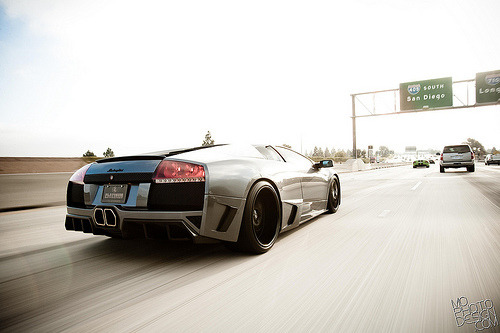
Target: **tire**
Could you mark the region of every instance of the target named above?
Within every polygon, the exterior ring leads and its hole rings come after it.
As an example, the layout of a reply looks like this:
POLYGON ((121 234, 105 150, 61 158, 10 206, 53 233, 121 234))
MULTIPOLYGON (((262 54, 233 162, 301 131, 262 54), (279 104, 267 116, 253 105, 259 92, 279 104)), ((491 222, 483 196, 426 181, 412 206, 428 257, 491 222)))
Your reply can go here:
POLYGON ((440 166, 440 173, 445 173, 445 168, 442 166, 440 166))
POLYGON ((341 192, 340 183, 337 177, 334 177, 329 188, 327 207, 327 213, 331 214, 335 213, 338 209, 340 205, 341 197, 341 192))
POLYGON ((416 166, 413 166, 413 168, 416 168, 416 166))
POLYGON ((474 172, 475 170, 475 165, 472 166, 468 167, 467 166, 467 171, 470 172, 474 172))
POLYGON ((259 181, 253 186, 248 195, 245 206, 243 218, 237 243, 233 246, 236 250, 258 254, 267 252, 274 244, 278 236, 281 225, 281 208, 276 191, 272 185, 265 181, 259 181))
POLYGON ((429 168, 429 165, 426 165, 426 168, 429 168))

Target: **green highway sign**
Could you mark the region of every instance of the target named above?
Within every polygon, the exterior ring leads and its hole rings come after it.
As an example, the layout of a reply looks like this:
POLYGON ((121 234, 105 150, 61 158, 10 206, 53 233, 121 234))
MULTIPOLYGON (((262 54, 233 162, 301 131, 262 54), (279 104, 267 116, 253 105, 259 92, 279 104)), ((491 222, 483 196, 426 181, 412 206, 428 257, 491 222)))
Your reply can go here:
POLYGON ((403 83, 400 83, 400 111, 410 110, 429 109, 443 107, 449 107, 453 105, 452 81, 451 77, 403 83))
POLYGON ((496 102, 500 100, 500 70, 496 70, 498 71, 494 71, 479 73, 476 74, 476 104, 489 103, 496 102))

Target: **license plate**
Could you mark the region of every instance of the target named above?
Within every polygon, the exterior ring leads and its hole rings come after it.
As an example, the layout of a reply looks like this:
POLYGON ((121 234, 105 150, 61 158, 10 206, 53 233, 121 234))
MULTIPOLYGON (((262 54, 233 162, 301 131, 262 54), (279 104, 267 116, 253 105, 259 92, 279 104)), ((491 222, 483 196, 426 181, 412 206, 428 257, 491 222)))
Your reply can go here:
POLYGON ((460 155, 455 155, 457 156, 453 156, 452 159, 457 160, 461 160, 462 158, 462 156, 460 155))
POLYGON ((101 202, 106 203, 125 203, 127 198, 128 186, 129 185, 104 185, 102 198, 101 202))

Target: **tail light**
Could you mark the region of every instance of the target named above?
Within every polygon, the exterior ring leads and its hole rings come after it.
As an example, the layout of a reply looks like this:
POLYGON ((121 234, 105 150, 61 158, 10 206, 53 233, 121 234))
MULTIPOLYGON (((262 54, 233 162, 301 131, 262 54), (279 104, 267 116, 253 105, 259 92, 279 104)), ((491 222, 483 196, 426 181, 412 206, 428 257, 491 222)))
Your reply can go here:
POLYGON ((153 181, 156 183, 171 183, 194 182, 205 182, 205 171, 203 166, 201 165, 191 163, 176 161, 165 160, 160 163, 155 172, 153 176, 153 181))
POLYGON ((443 161, 443 152, 440 157, 440 160, 443 161))
POLYGON ((84 184, 83 179, 84 181, 84 177, 88 169, 92 164, 88 164, 79 169, 73 174, 69 180, 70 181, 74 183, 80 184, 84 184))
POLYGON ((471 152, 471 159, 474 160, 474 154, 475 153, 471 152))

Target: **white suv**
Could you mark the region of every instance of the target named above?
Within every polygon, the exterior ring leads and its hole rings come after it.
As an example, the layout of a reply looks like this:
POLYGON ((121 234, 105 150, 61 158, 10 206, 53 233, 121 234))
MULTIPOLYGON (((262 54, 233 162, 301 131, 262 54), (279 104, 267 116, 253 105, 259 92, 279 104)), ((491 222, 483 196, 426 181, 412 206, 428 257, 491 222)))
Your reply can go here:
POLYGON ((441 155, 440 162, 440 172, 444 173, 446 168, 457 168, 466 167, 468 172, 475 172, 474 154, 470 146, 466 144, 461 145, 457 145, 445 146, 441 155))

